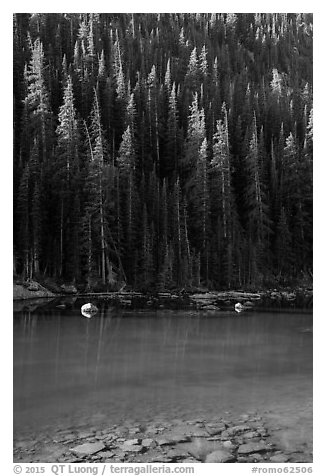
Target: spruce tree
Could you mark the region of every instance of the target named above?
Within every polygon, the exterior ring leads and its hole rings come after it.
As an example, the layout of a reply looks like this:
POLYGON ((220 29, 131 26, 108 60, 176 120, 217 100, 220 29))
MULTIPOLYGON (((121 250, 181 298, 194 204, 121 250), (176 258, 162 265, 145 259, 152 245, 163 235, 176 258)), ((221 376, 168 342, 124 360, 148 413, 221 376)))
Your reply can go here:
POLYGON ((27 133, 30 139, 37 138, 39 143, 40 151, 39 150, 41 162, 45 162, 49 160, 49 156, 52 142, 52 112, 50 107, 49 98, 45 82, 44 71, 45 67, 44 62, 44 54, 42 42, 38 39, 33 43, 32 56, 26 73, 27 93, 24 102, 27 113, 28 121, 25 126, 29 129, 27 133))
POLYGON ((61 276, 65 271, 63 268, 64 263, 71 268, 70 259, 73 255, 76 243, 71 241, 71 226, 78 226, 79 217, 73 217, 71 203, 75 196, 79 194, 78 183, 80 170, 79 157, 80 142, 76 110, 74 104, 72 78, 68 75, 66 86, 64 92, 63 104, 60 108, 58 116, 59 123, 56 131, 58 139, 57 142, 56 154, 57 160, 54 175, 57 180, 58 189, 56 191, 60 205, 58 210, 59 216, 59 254, 60 258, 59 265, 59 275, 61 276))
POLYGON ((222 114, 223 120, 218 120, 216 124, 216 131, 213 137, 213 155, 210 167, 212 198, 212 211, 214 219, 214 223, 220 228, 219 237, 217 241, 217 253, 225 258, 220 261, 220 270, 228 287, 231 287, 232 277, 232 264, 233 260, 232 253, 233 248, 232 244, 233 220, 233 215, 236 215, 235 204, 231 184, 231 166, 229 140, 228 121, 228 117, 225 103, 222 104, 222 114))
POLYGON ((18 250, 19 268, 23 277, 26 278, 30 277, 30 176, 29 163, 25 167, 20 183, 18 194, 17 207, 17 214, 19 222, 18 235, 18 250))
POLYGON ((254 114, 252 126, 252 134, 250 139, 249 148, 246 158, 247 182, 245 194, 246 207, 247 211, 248 251, 249 270, 248 281, 254 283, 258 283, 262 275, 261 271, 266 261, 266 254, 268 247, 268 238, 270 234, 270 221, 268 213, 268 207, 266 201, 266 197, 261 177, 262 173, 259 158, 258 139, 256 118, 254 114))
POLYGON ((105 286, 107 282, 107 219, 105 212, 105 203, 108 191, 106 186, 108 157, 107 144, 102 126, 100 108, 96 91, 94 91, 94 97, 91 115, 91 121, 89 130, 86 125, 86 130, 88 145, 88 175, 86 179, 86 188, 88 195, 86 203, 86 214, 90 217, 91 235, 95 235, 96 239, 91 243, 94 247, 94 251, 98 257, 101 283, 105 286))
POLYGON ((136 267, 135 259, 132 255, 133 253, 137 214, 137 202, 135 186, 136 186, 135 177, 135 153, 130 126, 128 126, 123 135, 119 150, 117 161, 119 169, 119 174, 121 178, 120 182, 121 212, 124 225, 124 234, 126 245, 124 256, 125 269, 128 269, 127 274, 130 280, 134 279, 135 265, 136 267))
POLYGON ((180 142, 180 132, 178 122, 178 115, 175 86, 174 82, 172 88, 169 98, 168 115, 167 121, 166 136, 166 144, 164 162, 165 166, 163 174, 170 177, 178 173, 179 169, 180 142))

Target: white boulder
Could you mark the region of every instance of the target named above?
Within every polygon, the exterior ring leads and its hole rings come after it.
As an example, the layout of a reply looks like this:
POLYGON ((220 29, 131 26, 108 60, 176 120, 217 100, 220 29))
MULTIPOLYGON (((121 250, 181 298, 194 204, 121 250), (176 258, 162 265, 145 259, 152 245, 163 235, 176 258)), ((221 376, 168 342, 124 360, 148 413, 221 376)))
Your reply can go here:
POLYGON ((240 303, 236 303, 235 306, 235 311, 239 313, 245 310, 245 307, 240 303))
POLYGON ((81 308, 81 314, 84 316, 89 318, 96 314, 98 311, 98 309, 94 304, 90 303, 85 303, 81 308))

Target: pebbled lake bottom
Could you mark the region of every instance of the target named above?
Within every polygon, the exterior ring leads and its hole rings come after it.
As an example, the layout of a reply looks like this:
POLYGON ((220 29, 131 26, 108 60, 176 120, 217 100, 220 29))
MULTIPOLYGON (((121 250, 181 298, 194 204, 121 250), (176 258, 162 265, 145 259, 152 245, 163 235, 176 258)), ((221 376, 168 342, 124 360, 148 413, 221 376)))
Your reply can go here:
POLYGON ((103 303, 98 314, 90 320, 80 315, 80 305, 68 309, 42 308, 14 313, 14 436, 16 440, 32 434, 51 433, 73 427, 103 427, 121 423, 133 425, 138 422, 208 419, 223 416, 227 418, 249 412, 258 412, 263 415, 283 448, 293 450, 303 445, 312 451, 312 314, 247 312, 239 315, 233 312, 208 313, 189 311, 125 311, 114 309, 103 303))

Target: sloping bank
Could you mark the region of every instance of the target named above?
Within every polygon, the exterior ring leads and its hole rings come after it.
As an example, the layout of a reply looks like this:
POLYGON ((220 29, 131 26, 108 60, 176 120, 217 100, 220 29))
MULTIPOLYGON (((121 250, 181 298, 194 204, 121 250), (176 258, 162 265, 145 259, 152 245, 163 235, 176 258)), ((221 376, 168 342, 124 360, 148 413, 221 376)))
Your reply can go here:
POLYGON ((13 284, 13 299, 16 300, 36 298, 40 298, 55 297, 55 294, 38 283, 36 282, 32 281, 24 284, 13 284))

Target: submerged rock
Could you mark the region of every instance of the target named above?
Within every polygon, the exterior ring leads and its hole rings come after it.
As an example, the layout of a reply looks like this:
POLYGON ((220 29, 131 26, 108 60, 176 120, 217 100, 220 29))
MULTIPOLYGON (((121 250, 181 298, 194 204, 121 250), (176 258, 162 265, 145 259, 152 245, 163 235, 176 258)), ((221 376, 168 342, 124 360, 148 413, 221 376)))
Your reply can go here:
POLYGON ((138 453, 143 451, 144 449, 145 448, 141 445, 132 445, 124 443, 121 447, 121 450, 125 452, 133 452, 138 453))
POLYGON ((264 459, 262 455, 258 453, 253 453, 248 456, 248 462, 257 463, 255 462, 260 462, 264 461, 264 459))
POLYGON ((274 463, 285 463, 289 461, 289 457, 281 453, 280 454, 276 454, 270 457, 270 461, 274 463))
POLYGON ((182 448, 198 460, 204 461, 207 455, 216 451, 220 450, 230 452, 224 448, 220 442, 214 441, 208 441, 207 439, 199 438, 188 443, 182 444, 182 448))
POLYGON ((137 438, 133 439, 127 440, 123 443, 126 445, 138 445, 140 442, 141 441, 137 438))
POLYGON ((224 430, 221 434, 221 438, 227 440, 237 435, 239 435, 246 432, 251 431, 251 427, 250 427, 247 425, 235 425, 237 426, 230 427, 226 430, 224 430))
POLYGON ((271 450, 271 446, 266 444, 263 440, 259 442, 252 442, 240 445, 238 449, 238 454, 244 455, 252 453, 268 452, 267 451, 271 450))
POLYGON ((245 439, 248 440, 250 440, 254 438, 259 438, 260 440, 261 434, 259 432, 255 431, 250 431, 245 433, 241 436, 245 439))
POLYGON ((94 436, 94 432, 86 431, 79 431, 77 435, 78 440, 79 439, 83 439, 92 438, 94 436))
POLYGON ((130 428, 129 431, 129 435, 134 435, 141 432, 141 428, 139 427, 132 427, 134 428, 130 428))
POLYGON ((187 463, 191 464, 196 463, 201 463, 198 460, 192 457, 188 457, 184 459, 183 459, 177 462, 179 463, 183 463, 187 464, 187 463))
POLYGON ((174 461, 190 457, 188 452, 181 451, 183 450, 181 449, 175 448, 177 449, 171 449, 166 453, 167 458, 170 458, 174 461))
POLYGON ((156 441, 159 446, 172 445, 179 443, 189 442, 191 438, 189 436, 185 435, 176 435, 172 436, 169 436, 164 438, 158 439, 156 441))
POLYGON ((231 451, 235 450, 239 445, 237 445, 233 443, 229 440, 222 442, 223 447, 231 451))
POLYGON ((206 430, 202 428, 197 428, 199 429, 196 429, 191 432, 191 436, 194 438, 206 438, 210 436, 212 436, 212 434, 207 431, 206 430))
POLYGON ((142 445, 147 448, 153 446, 157 445, 155 444, 157 443, 153 440, 155 439, 150 438, 146 438, 142 440, 142 445))
POLYGON ((85 443, 77 446, 73 448, 71 448, 71 452, 75 453, 77 455, 82 456, 93 455, 105 449, 105 445, 101 442, 97 442, 95 443, 85 443))
POLYGON ((221 449, 213 452, 207 455, 205 459, 205 463, 221 463, 232 462, 236 459, 234 455, 230 452, 226 450, 221 449))
MULTIPOLYGON (((246 414, 241 414, 239 418, 244 422, 249 420, 250 416, 251 415, 244 413, 246 414)), ((243 304, 246 305, 246 304, 247 303, 243 304)))
POLYGON ((206 428, 208 432, 211 436, 220 435, 224 430, 225 432, 225 425, 223 424, 224 425, 216 426, 207 425, 206 428))
POLYGON ((265 437, 269 436, 269 434, 268 430, 264 427, 257 427, 256 430, 261 436, 261 437, 265 437))

